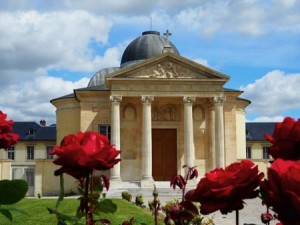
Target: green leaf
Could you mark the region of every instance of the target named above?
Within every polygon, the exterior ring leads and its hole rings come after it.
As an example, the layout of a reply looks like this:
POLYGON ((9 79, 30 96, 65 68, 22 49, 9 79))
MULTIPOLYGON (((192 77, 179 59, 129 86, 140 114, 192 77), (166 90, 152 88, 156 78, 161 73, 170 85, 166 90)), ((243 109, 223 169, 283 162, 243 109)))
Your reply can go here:
POLYGON ((4 180, 0 181, 0 205, 8 205, 16 203, 22 199, 23 199, 26 194, 28 190, 28 186, 26 181, 24 180, 18 179, 16 180, 4 180))
POLYGON ((101 200, 99 203, 101 212, 108 213, 112 213, 116 212, 117 208, 117 205, 112 202, 112 200, 108 199, 103 199, 105 200, 101 200))
POLYGON ((2 208, 0 208, 0 213, 3 215, 12 222, 12 218, 13 220, 12 215, 9 211, 9 210, 2 208))

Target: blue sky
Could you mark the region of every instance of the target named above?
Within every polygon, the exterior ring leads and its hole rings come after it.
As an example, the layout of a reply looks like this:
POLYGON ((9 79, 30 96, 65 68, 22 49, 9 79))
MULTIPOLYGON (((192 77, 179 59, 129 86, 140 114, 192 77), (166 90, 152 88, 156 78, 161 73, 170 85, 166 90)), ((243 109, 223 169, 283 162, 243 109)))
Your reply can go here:
POLYGON ((76 88, 85 87, 92 76, 99 70, 106 67, 119 66, 121 56, 127 45, 144 31, 152 29, 158 31, 162 34, 168 29, 173 35, 169 38, 177 47, 181 55, 230 76, 230 80, 225 87, 244 91, 242 97, 251 100, 252 104, 247 109, 246 117, 248 121, 281 121, 285 116, 300 117, 300 15, 300 1, 292 0, 240 0, 207 1, 203 0, 129 0, 125 1, 83 0, 72 1, 68 0, 24 0, 20 1, 0 0, 0 110, 8 114, 9 118, 18 121, 38 121, 45 118, 50 123, 55 123, 55 108, 50 104, 49 100, 71 93, 76 88))

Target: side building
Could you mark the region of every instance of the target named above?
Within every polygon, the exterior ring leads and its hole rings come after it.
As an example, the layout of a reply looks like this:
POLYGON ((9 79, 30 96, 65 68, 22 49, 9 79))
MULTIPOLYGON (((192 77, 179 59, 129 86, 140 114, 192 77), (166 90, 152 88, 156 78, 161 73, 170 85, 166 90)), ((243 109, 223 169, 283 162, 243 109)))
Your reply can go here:
POLYGON ((0 179, 22 179, 26 180, 29 186, 28 196, 38 195, 35 190, 37 189, 36 185, 39 178, 39 170, 37 170, 37 163, 42 160, 52 162, 53 156, 48 153, 53 150, 53 147, 56 143, 56 125, 46 126, 46 120, 41 120, 39 124, 35 122, 15 122, 13 125, 13 131, 20 136, 18 143, 14 146, 10 147, 7 151, 1 150, 0 153, 0 179))
POLYGON ((247 122, 246 125, 246 159, 250 159, 258 165, 260 171, 265 173, 266 174, 268 166, 270 165, 269 162, 272 158, 269 154, 269 148, 272 144, 264 138, 264 134, 267 133, 271 135, 273 134, 274 128, 276 123, 274 122, 247 122))

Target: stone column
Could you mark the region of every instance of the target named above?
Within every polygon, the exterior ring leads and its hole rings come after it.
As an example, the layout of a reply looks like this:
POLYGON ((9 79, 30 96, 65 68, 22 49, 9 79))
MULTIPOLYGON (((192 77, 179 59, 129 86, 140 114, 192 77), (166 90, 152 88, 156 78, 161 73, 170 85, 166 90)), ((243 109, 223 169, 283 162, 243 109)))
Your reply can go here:
POLYGON ((216 166, 219 167, 225 167, 225 150, 224 131, 224 121, 223 104, 225 101, 225 97, 215 97, 214 96, 213 101, 215 105, 215 141, 216 161, 216 166))
POLYGON ((193 114, 192 112, 193 108, 193 104, 195 101, 195 97, 183 97, 184 107, 184 149, 185 161, 185 165, 190 166, 190 167, 195 166, 195 159, 194 140, 193 121, 193 114))
MULTIPOLYGON (((110 96, 111 106, 111 144, 113 144, 117 150, 120 150, 120 103, 122 99, 122 96, 110 96)), ((114 166, 110 171, 110 181, 113 182, 119 183, 123 180, 121 180, 120 171, 120 163, 122 162, 120 162, 114 166)), ((117 156, 120 157, 120 156, 121 155, 117 156)))
POLYGON ((142 150, 142 177, 141 186, 144 187, 153 187, 152 166, 152 126, 151 121, 152 123, 151 114, 151 104, 155 97, 151 96, 142 96, 141 101, 142 99, 143 107, 143 129, 142 150))
POLYGON ((216 164, 215 141, 215 117, 214 102, 210 99, 207 100, 206 121, 206 145, 205 149, 206 153, 206 171, 210 171, 216 168, 216 164))

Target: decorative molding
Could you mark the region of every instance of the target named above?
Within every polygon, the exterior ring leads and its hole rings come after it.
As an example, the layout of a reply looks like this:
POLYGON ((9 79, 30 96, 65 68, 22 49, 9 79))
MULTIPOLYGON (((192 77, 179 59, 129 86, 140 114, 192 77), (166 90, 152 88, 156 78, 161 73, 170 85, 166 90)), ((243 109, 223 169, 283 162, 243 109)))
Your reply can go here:
POLYGON ((188 79, 188 78, 192 79, 193 78, 201 79, 202 78, 208 78, 207 76, 199 74, 194 72, 189 69, 179 65, 169 60, 168 61, 164 61, 157 64, 148 68, 146 68, 138 73, 132 74, 127 76, 127 77, 138 78, 151 78, 162 79, 183 78, 188 79))
POLYGON ((141 99, 143 103, 152 103, 153 99, 154 101, 154 96, 142 96, 141 99))
POLYGON ((110 101, 113 103, 119 102, 117 103, 121 102, 122 98, 122 96, 112 96, 111 94, 110 99, 110 101))
POLYGON ((179 116, 178 109, 176 106, 176 105, 171 104, 168 104, 164 105, 156 105, 152 107, 152 120, 155 121, 177 121, 179 120, 179 116))
POLYGON ((223 103, 226 101, 226 97, 221 97, 217 96, 219 97, 216 96, 211 99, 211 100, 214 104, 223 103))
POLYGON ((212 98, 208 98, 206 101, 206 105, 209 110, 214 110, 214 103, 212 98))
POLYGON ((183 98, 183 102, 186 103, 194 103, 196 98, 194 97, 184 96, 183 98))

